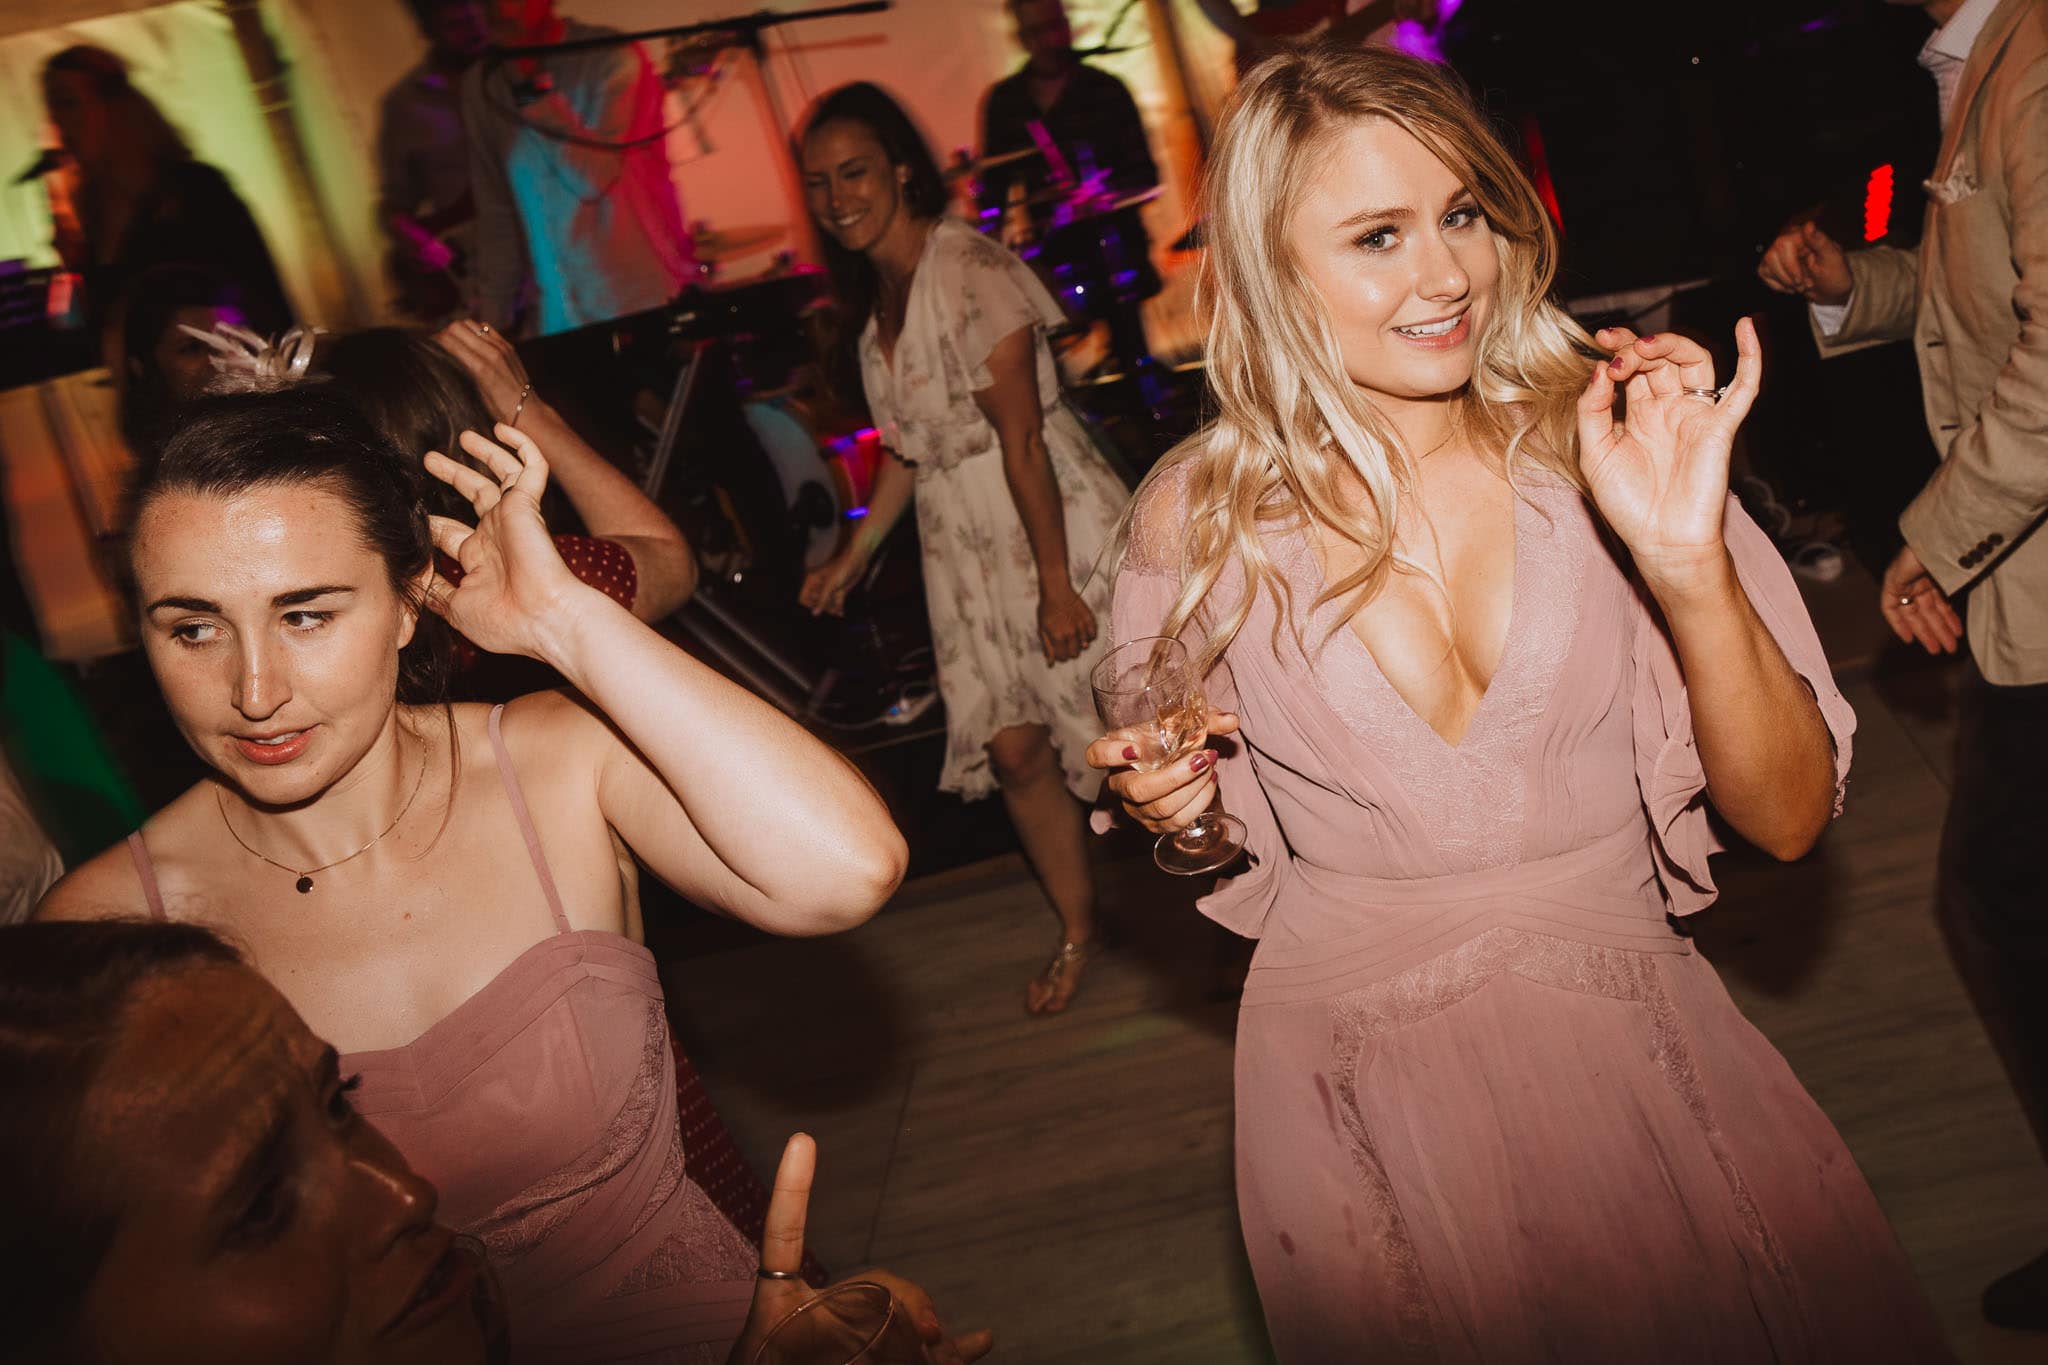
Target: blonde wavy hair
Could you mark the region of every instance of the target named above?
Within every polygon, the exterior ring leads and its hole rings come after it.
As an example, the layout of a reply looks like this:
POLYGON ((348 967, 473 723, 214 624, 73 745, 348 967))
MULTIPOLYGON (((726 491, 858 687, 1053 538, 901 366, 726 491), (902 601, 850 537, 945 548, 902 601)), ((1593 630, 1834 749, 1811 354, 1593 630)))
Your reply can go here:
POLYGON ((1497 452, 1511 484, 1518 468, 1533 464, 1584 488, 1578 465, 1575 404, 1595 362, 1592 338, 1548 298, 1556 270, 1558 239, 1534 189, 1454 73, 1387 51, 1307 48, 1272 57, 1246 75, 1225 109, 1200 194, 1207 246, 1195 297, 1206 327, 1206 364, 1215 418, 1163 458, 1132 502, 1124 562, 1179 572, 1182 590, 1159 633, 1178 636, 1234 566, 1244 585, 1235 602, 1205 622, 1207 641, 1196 662, 1206 671, 1241 629, 1260 590, 1274 593, 1282 620, 1293 620, 1291 591, 1261 533, 1303 522, 1341 537, 1363 551, 1363 565, 1325 588, 1315 605, 1350 595, 1365 601, 1395 569, 1421 571, 1394 553, 1394 529, 1403 500, 1415 496, 1415 458, 1347 373, 1332 322, 1289 245, 1289 222, 1331 141, 1359 119, 1383 118, 1413 135, 1463 181, 1490 225, 1501 267, 1491 307, 1478 335, 1476 369, 1453 414, 1459 430, 1486 451, 1497 452))

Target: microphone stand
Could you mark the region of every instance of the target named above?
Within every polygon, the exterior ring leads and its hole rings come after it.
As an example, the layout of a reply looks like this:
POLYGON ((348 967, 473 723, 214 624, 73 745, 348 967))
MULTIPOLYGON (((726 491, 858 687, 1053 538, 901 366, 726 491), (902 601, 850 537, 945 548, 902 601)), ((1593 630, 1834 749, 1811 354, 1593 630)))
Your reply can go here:
MULTIPOLYGON (((758 68, 764 70, 765 50, 762 35, 772 28, 796 22, 882 12, 892 8, 893 0, 856 0, 852 2, 784 13, 763 9, 747 15, 647 30, 542 44, 492 48, 486 58, 495 63, 662 39, 688 37, 706 33, 733 33, 736 45, 745 48, 753 57, 758 68)), ((789 126, 773 87, 763 76, 762 85, 779 130, 786 143, 789 126)))

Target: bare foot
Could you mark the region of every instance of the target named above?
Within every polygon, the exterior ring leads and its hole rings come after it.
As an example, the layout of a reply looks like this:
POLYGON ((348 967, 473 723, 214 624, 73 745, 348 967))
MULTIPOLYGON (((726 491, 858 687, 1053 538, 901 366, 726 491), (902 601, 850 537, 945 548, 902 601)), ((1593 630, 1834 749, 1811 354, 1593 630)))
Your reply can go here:
POLYGON ((1063 1011, 1078 989, 1081 970, 1097 953, 1099 944, 1091 940, 1082 943, 1064 942, 1044 968, 1027 986, 1026 1004, 1027 1012, 1033 1014, 1056 1014, 1063 1011))

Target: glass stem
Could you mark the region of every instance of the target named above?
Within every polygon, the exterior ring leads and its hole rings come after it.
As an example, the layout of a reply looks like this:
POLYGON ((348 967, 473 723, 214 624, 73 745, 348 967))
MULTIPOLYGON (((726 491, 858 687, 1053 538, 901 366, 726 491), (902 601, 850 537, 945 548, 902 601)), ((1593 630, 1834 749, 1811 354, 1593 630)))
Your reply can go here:
POLYGON ((1221 810, 1220 792, 1210 806, 1174 836, 1174 843, 1185 852, 1193 853, 1200 852, 1214 842, 1222 830, 1216 817, 1221 810))

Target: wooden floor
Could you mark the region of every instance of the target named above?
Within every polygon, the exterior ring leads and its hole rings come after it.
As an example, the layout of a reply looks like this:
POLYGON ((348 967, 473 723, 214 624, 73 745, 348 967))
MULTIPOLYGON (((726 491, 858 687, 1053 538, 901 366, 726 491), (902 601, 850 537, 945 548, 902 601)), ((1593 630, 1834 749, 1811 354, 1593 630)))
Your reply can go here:
MULTIPOLYGON (((767 1171, 787 1132, 806 1128, 822 1146, 811 1244, 835 1271, 884 1264, 930 1287, 950 1324, 996 1328, 1000 1359, 1024 1362, 1226 1363, 1270 1360, 1238 1236, 1231 1186, 1231 1051, 1240 947, 1190 909, 1190 888, 1152 870, 1143 843, 1117 838, 1100 846, 1103 892, 1122 945, 1090 970, 1084 993, 1066 1017, 1041 1022, 1022 1014, 1019 988, 1052 945, 1056 925, 1017 858, 1006 855, 921 880, 862 931, 825 941, 740 940, 729 932, 681 933, 664 963, 676 1022, 743 1147, 767 1171)), ((1734 854, 1719 863, 1725 899, 1700 921, 1700 942, 1747 1013, 1785 1053, 1861 1162, 1964 1360, 1989 1365, 2048 1360, 2048 1337, 2001 1333, 1978 1320, 1975 1299, 1985 1281, 2048 1248, 2048 1174, 1945 954, 1930 914, 1933 858, 1945 799, 1954 673, 1886 649, 1867 609, 1872 590, 1856 571, 1810 597, 1861 723, 1848 811, 1813 856, 1792 867, 1734 854)))

